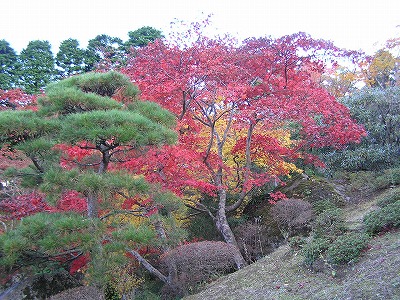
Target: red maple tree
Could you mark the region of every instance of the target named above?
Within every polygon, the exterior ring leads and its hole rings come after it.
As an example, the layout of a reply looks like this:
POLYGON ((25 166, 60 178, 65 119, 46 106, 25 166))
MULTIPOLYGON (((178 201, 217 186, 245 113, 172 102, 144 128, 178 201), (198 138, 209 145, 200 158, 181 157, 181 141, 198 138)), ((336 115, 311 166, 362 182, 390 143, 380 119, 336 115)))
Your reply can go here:
POLYGON ((276 39, 271 38, 249 39, 239 46, 229 39, 210 39, 200 35, 193 43, 169 44, 160 40, 136 52, 129 60, 124 72, 140 87, 142 99, 154 101, 174 113, 178 121, 179 141, 177 145, 151 151, 124 164, 134 172, 145 173, 148 180, 162 183, 180 195, 193 189, 216 197, 218 205, 215 212, 198 201, 189 205, 194 209, 208 213, 214 220, 216 226, 227 243, 236 244, 235 238, 227 222, 226 214, 239 208, 253 187, 264 184, 277 175, 268 173, 268 169, 254 168, 254 150, 258 148, 274 157, 291 161, 301 158, 307 163, 322 164, 317 158, 309 153, 310 149, 330 146, 339 148, 350 142, 359 142, 365 131, 351 119, 348 109, 337 101, 313 79, 314 73, 324 71, 324 60, 352 54, 336 48, 329 42, 313 39, 302 32, 276 39), (290 133, 293 143, 282 147, 266 135, 260 133, 285 127, 290 133), (233 143, 232 154, 241 152, 242 162, 230 166, 227 161, 227 147, 233 143), (236 132, 244 132, 241 138, 234 138, 236 132), (235 194, 235 201, 228 200, 229 194, 235 194))

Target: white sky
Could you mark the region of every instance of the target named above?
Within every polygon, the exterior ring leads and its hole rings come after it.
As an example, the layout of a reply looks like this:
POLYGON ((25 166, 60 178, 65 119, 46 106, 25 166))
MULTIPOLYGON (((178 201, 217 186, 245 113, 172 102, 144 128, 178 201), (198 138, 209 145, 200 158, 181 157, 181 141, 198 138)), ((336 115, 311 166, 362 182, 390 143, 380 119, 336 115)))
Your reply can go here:
POLYGON ((7 40, 18 53, 32 40, 47 40, 53 45, 53 52, 56 52, 61 41, 70 38, 78 39, 82 47, 87 47, 87 41, 99 34, 106 34, 119 37, 123 40, 127 40, 127 33, 143 26, 152 26, 167 34, 170 22, 176 19, 187 21, 200 20, 202 15, 213 13, 212 25, 218 33, 230 33, 241 38, 271 35, 276 37, 301 31, 307 32, 315 38, 322 38, 333 41, 337 46, 356 50, 361 49, 373 54, 387 39, 400 36, 400 0, 253 0, 93 0, 0 0, 0 39, 7 40))

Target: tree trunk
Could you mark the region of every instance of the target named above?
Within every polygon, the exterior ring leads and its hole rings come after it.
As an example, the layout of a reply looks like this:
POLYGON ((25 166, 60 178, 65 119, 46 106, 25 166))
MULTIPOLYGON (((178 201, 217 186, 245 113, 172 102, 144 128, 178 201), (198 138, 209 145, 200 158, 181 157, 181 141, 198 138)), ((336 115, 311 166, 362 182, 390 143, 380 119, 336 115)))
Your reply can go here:
POLYGON ((223 188, 219 192, 219 206, 218 211, 215 218, 216 222, 216 226, 218 230, 221 234, 225 242, 229 244, 233 245, 238 249, 237 253, 235 257, 235 262, 238 269, 239 269, 247 265, 247 264, 240 252, 236 239, 228 223, 226 215, 226 192, 223 188))
POLYGON ((87 196, 87 203, 88 217, 93 219, 98 217, 99 209, 99 205, 98 200, 95 194, 91 192, 89 192, 87 196))
POLYGON ((166 284, 170 284, 169 278, 164 275, 153 266, 144 258, 136 251, 132 249, 127 248, 127 251, 133 255, 138 261, 146 270, 166 284))

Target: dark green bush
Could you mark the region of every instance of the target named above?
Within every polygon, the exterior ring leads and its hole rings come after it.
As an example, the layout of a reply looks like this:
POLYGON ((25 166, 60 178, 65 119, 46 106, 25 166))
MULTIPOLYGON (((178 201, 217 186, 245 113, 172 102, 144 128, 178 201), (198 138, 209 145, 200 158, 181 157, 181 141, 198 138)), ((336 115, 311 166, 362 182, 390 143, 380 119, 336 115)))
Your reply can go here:
POLYGON ((361 252, 367 245, 369 239, 365 234, 359 233, 350 233, 338 237, 329 247, 327 251, 328 261, 331 263, 336 264, 347 263, 353 260, 358 258, 360 256, 361 252))
POLYGON ((384 170, 382 174, 377 177, 375 182, 374 185, 376 190, 384 189, 389 187, 392 186, 399 185, 400 183, 400 168, 389 168, 391 169, 384 170))
POLYGON ((378 197, 377 204, 379 206, 382 208, 390 204, 392 204, 400 200, 400 187, 396 188, 394 188, 387 191, 385 193, 378 197))
POLYGON ((380 210, 374 211, 368 214, 364 218, 364 223, 366 227, 366 232, 370 234, 376 234, 382 231, 389 229, 393 227, 400 227, 400 200, 395 202, 387 205, 380 210))
POLYGON ((299 250, 303 248, 307 243, 307 239, 305 237, 301 236, 294 236, 290 238, 289 239, 289 246, 294 250, 299 250))
POLYGON ((336 208, 334 209, 328 209, 319 214, 316 218, 313 225, 313 232, 316 237, 327 237, 333 238, 343 233, 346 229, 344 221, 343 214, 341 209, 336 208))
POLYGON ((328 249, 331 242, 329 239, 323 238, 313 238, 308 244, 304 245, 303 249, 302 250, 302 254, 304 257, 304 262, 306 265, 310 266, 328 249))
POLYGON ((361 145, 354 149, 347 149, 340 151, 335 151, 322 154, 323 159, 326 163, 329 169, 335 170, 356 171, 364 170, 365 171, 372 171, 381 170, 389 167, 398 164, 398 150, 394 147, 366 144, 368 145, 361 145))
POLYGON ((338 208, 336 205, 336 204, 329 200, 321 200, 314 203, 313 204, 313 212, 317 215, 318 215, 327 210, 337 209, 338 208))

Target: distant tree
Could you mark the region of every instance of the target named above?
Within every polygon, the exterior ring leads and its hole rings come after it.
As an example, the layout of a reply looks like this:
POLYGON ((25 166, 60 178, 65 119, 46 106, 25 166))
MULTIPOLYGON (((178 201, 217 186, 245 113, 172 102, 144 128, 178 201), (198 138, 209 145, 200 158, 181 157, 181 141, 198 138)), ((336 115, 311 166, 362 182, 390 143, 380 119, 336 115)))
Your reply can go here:
POLYGON ((119 38, 110 36, 105 34, 101 34, 90 40, 89 39, 87 50, 86 49, 85 62, 86 66, 85 71, 91 71, 99 67, 99 63, 101 62, 105 63, 108 67, 113 68, 117 67, 121 64, 123 53, 123 41, 119 38))
POLYGON ((364 88, 351 96, 343 98, 342 101, 347 107, 349 107, 353 117, 360 123, 364 124, 368 134, 365 140, 368 144, 377 144, 383 146, 395 145, 399 148, 400 144, 400 87, 397 86, 384 89, 378 88, 364 88))
POLYGON ((28 93, 35 94, 39 93, 48 84, 53 80, 56 73, 53 54, 51 50, 51 44, 47 41, 34 40, 36 41, 30 41, 26 48, 21 51, 20 58, 21 64, 20 83, 21 87, 28 93))
POLYGON ((0 89, 5 90, 11 89, 16 87, 17 83, 17 75, 19 67, 18 58, 17 54, 7 41, 3 39, 4 40, 0 40, 0 89))
POLYGON ((163 38, 162 32, 159 30, 149 26, 145 26, 133 31, 129 31, 128 33, 129 39, 125 44, 126 50, 129 51, 130 47, 142 47, 147 45, 151 42, 155 41, 157 39, 163 38))
POLYGON ((79 44, 78 40, 70 38, 71 39, 64 40, 60 45, 59 50, 56 56, 56 64, 59 69, 58 72, 60 77, 63 78, 67 77, 81 73, 85 70, 85 50, 79 48, 79 44))
POLYGON ((400 58, 395 56, 387 49, 379 49, 375 54, 375 55, 369 58, 366 68, 363 70, 365 77, 365 82, 368 86, 373 87, 385 88, 396 85, 396 75, 399 70, 399 66, 400 58))

